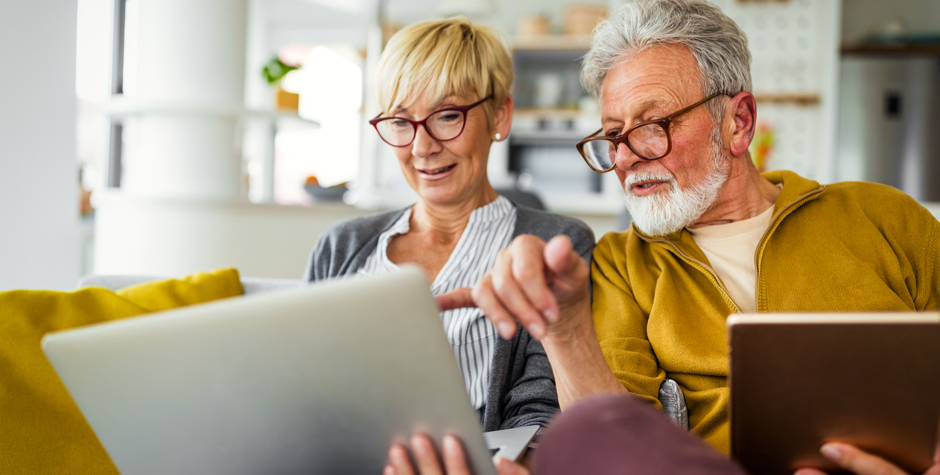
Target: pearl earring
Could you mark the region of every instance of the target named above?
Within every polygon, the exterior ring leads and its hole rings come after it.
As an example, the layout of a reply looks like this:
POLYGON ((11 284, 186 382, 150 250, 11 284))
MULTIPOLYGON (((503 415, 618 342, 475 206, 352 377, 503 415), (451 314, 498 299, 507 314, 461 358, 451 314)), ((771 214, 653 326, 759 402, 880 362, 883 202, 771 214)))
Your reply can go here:
POLYGON ((496 141, 498 141, 502 139, 502 137, 500 133, 496 133, 494 138, 495 138, 496 141))

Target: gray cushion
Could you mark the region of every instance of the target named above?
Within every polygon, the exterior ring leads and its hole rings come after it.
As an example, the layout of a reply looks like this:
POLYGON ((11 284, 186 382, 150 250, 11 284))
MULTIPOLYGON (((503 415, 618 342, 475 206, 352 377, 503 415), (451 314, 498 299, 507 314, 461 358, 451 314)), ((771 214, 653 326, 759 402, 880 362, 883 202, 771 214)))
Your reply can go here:
POLYGON ((261 278, 253 277, 243 277, 241 280, 245 295, 298 287, 305 284, 301 280, 289 279, 261 278))

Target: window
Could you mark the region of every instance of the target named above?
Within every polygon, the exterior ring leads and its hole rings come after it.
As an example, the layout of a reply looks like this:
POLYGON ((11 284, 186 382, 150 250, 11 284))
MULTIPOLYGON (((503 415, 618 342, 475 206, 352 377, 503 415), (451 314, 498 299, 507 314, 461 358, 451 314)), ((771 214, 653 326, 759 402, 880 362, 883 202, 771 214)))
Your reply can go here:
POLYGON ((315 46, 311 47, 288 47, 282 56, 302 52, 301 69, 289 73, 281 83, 285 90, 300 94, 299 116, 320 122, 319 129, 294 121, 279 121, 275 137, 274 196, 276 202, 282 204, 305 204, 312 200, 303 187, 307 177, 315 176, 321 186, 326 187, 351 181, 358 176, 362 114, 362 58, 356 50, 349 46, 315 46))

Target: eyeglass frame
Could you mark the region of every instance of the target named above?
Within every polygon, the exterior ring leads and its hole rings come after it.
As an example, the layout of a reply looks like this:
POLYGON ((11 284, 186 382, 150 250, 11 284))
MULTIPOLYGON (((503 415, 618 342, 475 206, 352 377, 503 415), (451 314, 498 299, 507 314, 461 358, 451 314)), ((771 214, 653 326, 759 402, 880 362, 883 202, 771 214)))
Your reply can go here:
POLYGON ((613 143, 616 151, 621 143, 626 145, 638 158, 649 161, 661 159, 670 153, 672 145, 671 140, 671 135, 669 128, 673 120, 714 98, 723 95, 731 96, 732 95, 724 92, 716 92, 693 104, 662 118, 655 119, 637 124, 631 127, 624 132, 614 137, 604 136, 597 136, 597 134, 603 132, 603 127, 579 142, 576 147, 584 160, 591 169, 598 173, 606 173, 616 169, 616 160, 612 160, 613 163, 610 169, 601 170, 594 167, 584 152, 583 148, 586 143, 593 141, 607 141, 613 143), (636 129, 652 124, 656 124, 663 128, 666 135, 667 143, 666 151, 662 155, 652 158, 647 158, 635 150, 627 138, 630 133, 636 129))
POLYGON ((437 141, 444 142, 453 140, 459 137, 465 128, 467 121, 467 115, 470 110, 493 98, 494 94, 490 94, 475 103, 463 106, 451 106, 440 109, 433 112, 421 120, 416 121, 402 117, 389 116, 381 117, 381 114, 368 121, 375 129, 380 138, 387 144, 394 147, 406 147, 411 145, 414 141, 417 135, 418 125, 423 126, 430 137, 437 141), (463 122, 460 130, 454 137, 447 139, 440 139, 436 137, 426 125, 428 119, 433 115, 447 111, 452 111, 461 112, 463 116, 463 122), (380 122, 394 119, 397 120, 403 120, 409 122, 413 128, 413 137, 408 143, 401 145, 395 145, 388 142, 382 135, 378 128, 380 122))

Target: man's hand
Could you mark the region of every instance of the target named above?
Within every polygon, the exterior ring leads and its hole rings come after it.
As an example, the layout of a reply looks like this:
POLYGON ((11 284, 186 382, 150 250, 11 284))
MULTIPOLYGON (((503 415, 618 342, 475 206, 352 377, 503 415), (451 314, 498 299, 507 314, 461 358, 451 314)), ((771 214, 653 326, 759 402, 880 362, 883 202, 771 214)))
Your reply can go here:
POLYGON ((483 310, 504 339, 512 338, 516 330, 516 321, 522 324, 534 338, 540 339, 550 332, 554 334, 567 332, 584 323, 585 318, 590 319, 590 298, 588 294, 589 269, 586 262, 573 250, 570 239, 566 236, 556 236, 547 243, 532 235, 523 235, 516 238, 509 247, 500 251, 494 266, 473 289, 460 289, 437 297, 437 302, 442 311, 461 307, 476 306, 483 310))
MULTIPOLYGON (((466 456, 460 442, 455 436, 449 435, 444 437, 442 445, 443 458, 444 462, 442 466, 433 443, 428 437, 422 434, 414 434, 410 441, 410 446, 419 470, 415 471, 410 461, 408 449, 403 444, 395 444, 389 449, 388 462, 382 475, 470 475, 470 471, 467 465, 466 456)), ((494 462, 499 475, 529 475, 528 470, 521 466, 505 459, 501 458, 494 462)))
POLYGON ((509 247, 500 251, 494 266, 473 289, 460 289, 438 297, 437 302, 442 311, 461 307, 476 306, 481 308, 503 338, 510 339, 515 334, 517 321, 535 338, 542 342, 553 370, 560 407, 564 410, 576 401, 597 394, 627 392, 614 375, 604 357, 593 324, 588 286, 590 274, 587 263, 574 250, 567 236, 556 236, 547 243, 534 236, 524 235, 517 237, 509 247))
MULTIPOLYGON (((827 443, 821 447, 821 453, 828 459, 857 475, 911 475, 885 460, 863 451, 851 445, 839 443, 827 443)), ((938 460, 922 475, 940 475, 940 460, 938 460)), ((800 469, 794 475, 825 475, 825 473, 814 469, 800 469)))

